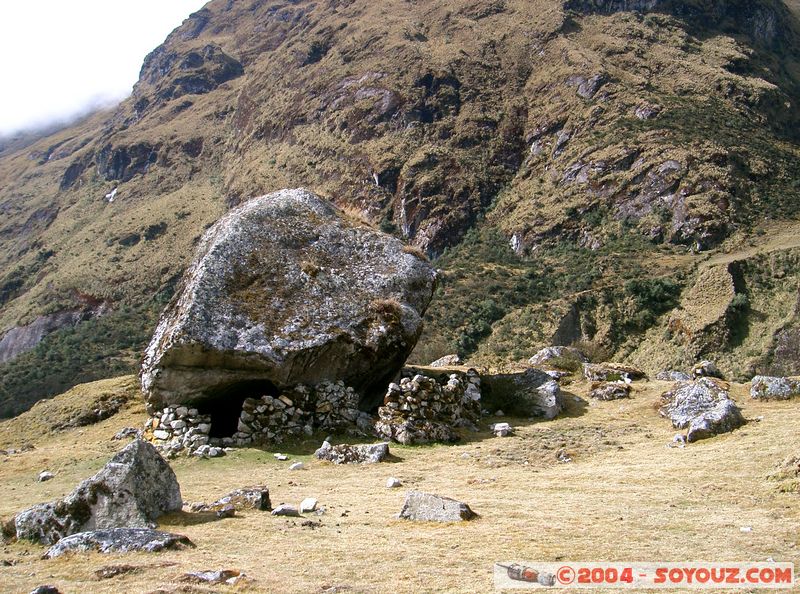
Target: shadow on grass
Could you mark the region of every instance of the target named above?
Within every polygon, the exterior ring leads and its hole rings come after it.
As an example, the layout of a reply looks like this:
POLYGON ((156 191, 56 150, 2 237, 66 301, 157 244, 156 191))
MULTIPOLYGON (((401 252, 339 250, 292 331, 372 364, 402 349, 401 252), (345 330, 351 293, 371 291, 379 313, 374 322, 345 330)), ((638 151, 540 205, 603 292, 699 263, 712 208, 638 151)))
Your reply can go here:
MULTIPOLYGON (((215 511, 190 512, 184 511, 179 511, 162 516, 159 520, 159 527, 183 527, 199 525, 220 521, 224 518, 218 518, 215 511)), ((235 515, 232 519, 237 519, 235 515)))

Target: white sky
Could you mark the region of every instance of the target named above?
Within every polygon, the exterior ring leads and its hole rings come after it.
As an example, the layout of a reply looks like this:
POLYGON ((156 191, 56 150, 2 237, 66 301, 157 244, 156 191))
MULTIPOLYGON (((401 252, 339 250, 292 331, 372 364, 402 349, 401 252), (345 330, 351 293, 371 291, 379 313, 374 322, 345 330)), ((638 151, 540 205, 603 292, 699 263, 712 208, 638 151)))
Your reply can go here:
POLYGON ((97 104, 115 102, 127 96, 137 79, 144 57, 164 41, 167 35, 187 17, 205 4, 207 0, 0 0, 0 135, 76 115, 97 104))

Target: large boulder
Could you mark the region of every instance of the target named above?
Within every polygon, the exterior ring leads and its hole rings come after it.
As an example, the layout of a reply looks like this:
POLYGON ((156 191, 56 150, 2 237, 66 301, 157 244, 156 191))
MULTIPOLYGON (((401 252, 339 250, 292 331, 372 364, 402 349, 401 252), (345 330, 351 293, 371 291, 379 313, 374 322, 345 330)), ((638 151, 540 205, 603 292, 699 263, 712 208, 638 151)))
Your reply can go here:
POLYGON ((740 410, 730 398, 723 383, 710 378, 701 378, 695 381, 680 382, 675 385, 672 390, 662 395, 660 413, 671 420, 676 429, 688 429, 686 438, 689 443, 711 437, 715 435, 731 431, 745 424, 745 420, 740 410))
POLYGON ((437 272, 417 251, 407 249, 401 241, 350 219, 330 203, 307 190, 285 190, 254 199, 229 212, 206 232, 177 294, 162 315, 143 362, 141 378, 148 409, 152 413, 169 404, 240 398, 243 394, 258 397, 275 389, 340 380, 365 395, 362 408, 377 407, 386 387, 414 347, 422 329, 422 316, 432 298, 437 272))
POLYGON ((755 376, 751 381, 751 398, 759 400, 787 400, 800 395, 800 380, 783 377, 759 376, 755 376))
POLYGON ((20 513, 15 517, 14 526, 17 538, 30 540, 44 544, 52 544, 69 535, 99 529, 147 527, 162 514, 177 511, 182 508, 182 499, 179 485, 172 469, 151 444, 137 439, 120 451, 94 476, 80 483, 75 490, 64 498, 50 503, 36 505, 20 513))

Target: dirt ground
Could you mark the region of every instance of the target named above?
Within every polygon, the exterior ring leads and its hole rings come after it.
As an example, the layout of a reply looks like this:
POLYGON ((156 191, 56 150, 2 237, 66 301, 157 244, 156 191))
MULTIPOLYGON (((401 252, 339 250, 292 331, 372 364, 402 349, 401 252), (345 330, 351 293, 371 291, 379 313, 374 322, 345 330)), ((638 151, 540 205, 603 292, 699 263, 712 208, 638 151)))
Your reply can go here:
MULTIPOLYGON (((495 561, 785 561, 800 565, 800 494, 770 476, 786 457, 800 455, 800 401, 761 403, 750 400, 745 386, 734 385, 733 393, 749 422, 741 430, 681 448, 668 447, 676 431, 657 412, 655 404, 667 382, 637 383, 632 400, 589 403, 586 384, 570 386, 568 413, 550 422, 508 419, 517 429, 514 437, 495 438, 487 431, 469 435, 457 446, 391 447, 392 462, 366 466, 336 466, 315 461, 311 455, 320 438, 283 449, 242 449, 215 460, 179 459, 172 462, 186 501, 212 501, 237 487, 267 484, 274 505, 315 497, 326 513, 298 519, 279 518, 254 510, 223 521, 184 511, 161 519, 159 528, 187 535, 197 548, 168 553, 115 555, 83 554, 51 560, 40 559, 45 547, 24 543, 5 544, 0 551, 0 591, 27 593, 40 584, 53 584, 66 593, 223 592, 364 592, 493 592, 492 569, 495 561), (427 491, 466 501, 481 518, 470 522, 442 525, 397 520, 407 488, 427 491), (251 580, 235 586, 192 586, 179 581, 185 572, 224 568, 244 571, 251 580), (105 566, 134 565, 135 571, 109 579, 97 579, 95 571, 105 566), (401 479, 404 489, 384 488, 389 476, 401 479), (303 460, 306 470, 288 471, 289 463, 303 460), (272 454, 280 450, 291 458, 279 463, 272 454)), ((0 448, 32 443, 34 450, 0 457, 0 516, 8 517, 30 505, 62 496, 98 469, 125 443, 110 439, 123 426, 141 426, 146 415, 135 398, 125 410, 98 424, 36 437, 22 432, 31 428, 30 418, 0 423, 0 448), (40 484, 36 476, 44 469, 55 473, 55 479, 40 484)))

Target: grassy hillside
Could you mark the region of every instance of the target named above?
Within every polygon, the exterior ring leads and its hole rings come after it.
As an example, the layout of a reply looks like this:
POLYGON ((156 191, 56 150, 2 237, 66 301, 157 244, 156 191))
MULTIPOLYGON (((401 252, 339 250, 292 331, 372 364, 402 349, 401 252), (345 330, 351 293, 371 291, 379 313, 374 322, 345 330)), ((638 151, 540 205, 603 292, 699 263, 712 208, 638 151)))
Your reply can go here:
MULTIPOLYGON (((508 365, 556 339, 579 343, 599 356, 640 357, 635 353, 668 352, 658 363, 682 364, 696 356, 727 357, 728 374, 739 375, 772 364, 774 343, 728 340, 694 339, 690 348, 663 335, 695 284, 700 264, 710 254, 733 252, 795 223, 798 214, 800 73, 797 18, 778 0, 727 3, 663 2, 651 13, 612 12, 580 1, 462 0, 315 3, 214 0, 190 18, 146 58, 132 97, 110 112, 99 113, 44 138, 3 148, 0 164, 0 335, 45 315, 103 304, 105 315, 47 336, 37 349, 0 366, 0 415, 12 414, 77 382, 134 370, 160 307, 189 261, 201 232, 230 207, 256 195, 286 187, 307 187, 428 252, 443 270, 444 282, 415 358, 420 362, 454 350, 477 361, 508 365)), ((795 323, 783 305, 771 313, 746 318, 749 334, 794 333, 795 323)), ((753 298, 784 303, 795 284, 796 270, 783 266, 784 281, 753 298)))

